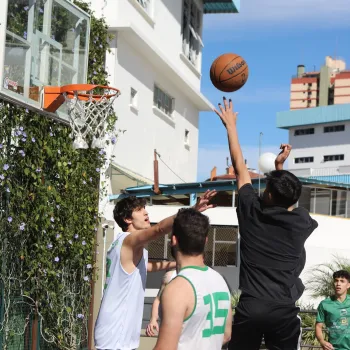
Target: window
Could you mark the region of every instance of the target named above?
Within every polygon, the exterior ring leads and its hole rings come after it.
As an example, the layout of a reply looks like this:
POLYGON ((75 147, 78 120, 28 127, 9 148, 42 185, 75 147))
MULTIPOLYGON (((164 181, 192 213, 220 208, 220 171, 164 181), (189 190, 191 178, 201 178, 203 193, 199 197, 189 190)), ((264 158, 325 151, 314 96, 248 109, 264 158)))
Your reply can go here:
POLYGON ((185 130, 184 139, 184 141, 185 145, 189 145, 189 130, 185 130))
POLYGON ((324 162, 331 161, 343 161, 344 159, 344 154, 340 154, 336 155, 328 155, 324 156, 324 162))
POLYGON ((182 25, 183 45, 183 52, 186 57, 191 61, 193 65, 197 67, 197 59, 203 45, 201 37, 201 27, 202 13, 197 6, 195 0, 183 0, 183 21, 182 25))
POLYGON ((299 129, 295 130, 294 135, 295 136, 307 135, 314 134, 314 128, 309 128, 305 129, 299 129))
POLYGON ((148 14, 150 14, 151 4, 151 0, 137 0, 137 1, 144 9, 148 14))
POLYGON ((345 125, 335 125, 333 126, 328 126, 324 127, 324 133, 337 132, 345 131, 345 125))
POLYGON ((154 89, 154 106, 155 106, 160 110, 169 116, 173 116, 172 115, 174 109, 175 99, 170 96, 157 86, 155 84, 154 89))
POLYGON ((131 88, 130 95, 130 105, 133 107, 137 108, 138 103, 137 98, 137 91, 135 89, 131 88))
POLYGON ((307 163, 311 163, 314 162, 314 157, 298 157, 300 158, 295 158, 294 161, 295 164, 307 163))

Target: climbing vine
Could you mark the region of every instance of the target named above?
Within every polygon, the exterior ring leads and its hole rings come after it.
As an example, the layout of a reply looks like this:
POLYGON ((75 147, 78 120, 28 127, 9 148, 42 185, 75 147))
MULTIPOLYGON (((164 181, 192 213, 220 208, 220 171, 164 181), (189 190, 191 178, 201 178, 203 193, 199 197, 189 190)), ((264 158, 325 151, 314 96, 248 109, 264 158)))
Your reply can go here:
MULTIPOLYGON (((10 349, 17 339, 24 339, 31 332, 30 327, 37 319, 39 323, 39 331, 47 348, 58 349, 78 349, 86 345, 89 308, 91 297, 91 287, 95 270, 94 261, 94 250, 99 221, 98 204, 101 193, 100 176, 107 160, 105 151, 97 149, 73 150, 70 127, 43 116, 10 103, 0 100, 0 279, 1 293, 0 340, 2 349, 10 349)), ((105 56, 110 39, 104 19, 97 19, 89 8, 88 4, 80 0, 73 2, 91 15, 91 30, 88 75, 88 83, 107 84, 108 75, 104 68, 105 56)), ((108 119, 109 142, 114 143, 116 137, 114 132, 116 117, 113 113, 108 119)), ((16 31, 23 31, 20 14, 27 15, 21 10, 16 12, 16 31)))

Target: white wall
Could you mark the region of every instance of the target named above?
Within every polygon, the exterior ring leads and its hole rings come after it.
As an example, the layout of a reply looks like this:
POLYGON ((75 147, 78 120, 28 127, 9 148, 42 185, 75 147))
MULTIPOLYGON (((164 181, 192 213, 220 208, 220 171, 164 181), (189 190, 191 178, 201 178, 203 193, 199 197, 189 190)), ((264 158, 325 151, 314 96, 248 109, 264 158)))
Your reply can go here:
MULTIPOLYGON (((335 256, 350 259, 350 219, 337 218, 328 216, 316 215, 311 216, 318 222, 319 226, 306 242, 307 260, 305 268, 301 276, 305 285, 307 286, 306 281, 308 281, 313 268, 314 267, 319 264, 326 263, 331 263, 334 259, 335 256)), ((311 300, 310 293, 307 289, 301 300, 301 301, 306 303, 312 301, 317 307, 317 303, 321 300, 311 300)))
MULTIPOLYGON (((110 28, 127 27, 131 25, 137 27, 150 42, 151 42, 184 74, 191 84, 199 90, 200 86, 201 56, 198 61, 199 63, 198 67, 191 69, 191 64, 185 60, 181 59, 182 47, 182 37, 181 33, 182 19, 182 0, 151 0, 152 6, 149 14, 146 13, 136 0, 92 0, 92 6, 96 10, 98 15, 104 15, 110 28)), ((201 0, 196 0, 201 10, 203 5, 201 0)))
POLYGON ((303 126, 289 129, 289 142, 293 147, 288 165, 290 170, 298 169, 302 169, 307 167, 312 168, 323 168, 343 166, 350 164, 350 122, 339 122, 339 123, 311 125, 309 126, 303 126), (345 131, 339 132, 324 133, 324 126, 330 126, 333 125, 345 125, 345 131), (335 161, 323 162, 323 155, 335 155, 337 154, 344 154, 344 161, 335 161), (296 129, 306 129, 309 128, 315 128, 314 134, 307 135, 293 136, 296 129), (314 163, 303 163, 295 164, 293 159, 301 157, 314 157, 314 163))
MULTIPOLYGON (((169 78, 159 72, 132 47, 124 40, 123 35, 118 34, 111 44, 112 52, 107 55, 107 63, 111 84, 121 90, 122 94, 116 101, 115 108, 118 117, 117 128, 127 131, 121 134, 114 148, 115 162, 148 178, 153 179, 153 150, 157 149, 165 163, 177 174, 186 181, 195 181, 197 176, 198 130, 198 120, 199 112, 181 91, 174 86, 169 78), (175 99, 175 110, 173 114, 173 124, 168 117, 162 115, 153 108, 153 89, 155 83, 175 99), (130 107, 130 93, 131 87, 138 92, 138 111, 130 107), (185 146, 184 141, 185 130, 189 130, 189 147, 185 146)), ((163 163, 159 161, 160 183, 175 183, 182 182, 163 163)))
MULTIPOLYGON (((334 217, 313 214, 311 215, 318 223, 318 227, 306 242, 305 246, 307 254, 307 258, 305 267, 301 277, 306 287, 310 272, 316 265, 324 263, 329 263, 333 261, 334 256, 346 258, 350 258, 350 219, 346 219, 334 217)), ((238 225, 236 213, 236 208, 226 208, 218 207, 204 212, 210 219, 211 224, 218 225, 238 225)), ((175 214, 180 207, 174 206, 163 206, 151 206, 147 207, 151 222, 158 222, 168 216, 175 214)), ((312 302, 316 304, 319 300, 312 300, 307 289, 300 301, 304 303, 312 302)), ((109 209, 106 211, 107 219, 113 219, 112 213, 113 206, 111 203, 109 209)), ((116 232, 119 230, 116 227, 116 232)))

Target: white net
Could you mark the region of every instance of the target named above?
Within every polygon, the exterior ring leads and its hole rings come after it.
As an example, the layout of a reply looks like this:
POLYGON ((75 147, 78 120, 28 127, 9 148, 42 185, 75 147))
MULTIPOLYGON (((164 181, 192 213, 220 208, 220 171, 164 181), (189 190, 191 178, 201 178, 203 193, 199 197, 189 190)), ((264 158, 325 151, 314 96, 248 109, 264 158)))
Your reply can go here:
POLYGON ((106 87, 99 87, 89 91, 82 91, 64 92, 63 95, 65 99, 67 109, 74 138, 73 147, 77 149, 85 148, 89 147, 88 142, 91 141, 91 147, 96 148, 103 148, 105 144, 106 124, 107 117, 113 113, 113 101, 121 94, 118 90, 106 87))

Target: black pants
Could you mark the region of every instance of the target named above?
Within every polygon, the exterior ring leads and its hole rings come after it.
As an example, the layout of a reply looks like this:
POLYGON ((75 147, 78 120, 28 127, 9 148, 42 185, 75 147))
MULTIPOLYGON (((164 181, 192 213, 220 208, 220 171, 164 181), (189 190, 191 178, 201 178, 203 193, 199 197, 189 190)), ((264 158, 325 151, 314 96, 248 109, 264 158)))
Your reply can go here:
POLYGON ((272 350, 297 350, 300 348, 301 328, 301 322, 298 313, 300 309, 293 304, 279 304, 272 302, 262 301, 254 298, 242 296, 236 308, 233 322, 231 339, 228 350, 259 350, 263 337, 267 349, 272 350))

